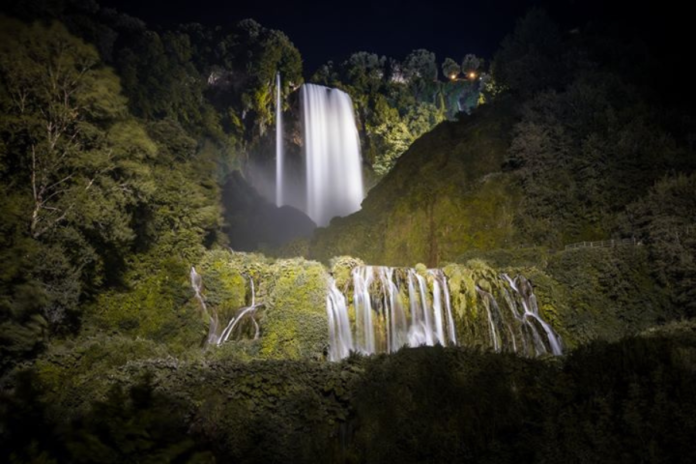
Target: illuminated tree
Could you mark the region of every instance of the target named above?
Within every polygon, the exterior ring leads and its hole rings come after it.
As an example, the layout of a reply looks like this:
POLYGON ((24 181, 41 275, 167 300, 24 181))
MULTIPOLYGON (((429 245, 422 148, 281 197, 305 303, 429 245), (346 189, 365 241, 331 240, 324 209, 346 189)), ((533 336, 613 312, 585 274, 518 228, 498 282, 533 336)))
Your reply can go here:
POLYGON ((483 60, 473 54, 467 54, 464 58, 462 62, 462 67, 461 65, 462 71, 466 74, 477 73, 483 64, 483 60))
POLYGON ((458 76, 461 71, 461 68, 457 62, 450 58, 446 58, 442 64, 442 68, 444 75, 448 78, 454 79, 458 76))
POLYGON ((438 76, 438 72, 435 54, 425 49, 418 49, 409 54, 404 61, 403 66, 403 71, 406 78, 408 80, 415 78, 431 81, 436 80, 438 76))

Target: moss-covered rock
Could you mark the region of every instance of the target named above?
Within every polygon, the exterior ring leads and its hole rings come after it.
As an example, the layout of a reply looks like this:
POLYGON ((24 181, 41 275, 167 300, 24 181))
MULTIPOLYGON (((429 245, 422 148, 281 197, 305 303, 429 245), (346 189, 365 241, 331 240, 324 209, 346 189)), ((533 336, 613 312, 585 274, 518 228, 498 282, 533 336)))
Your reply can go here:
POLYGON ((350 284, 352 280, 352 273, 353 269, 359 266, 364 266, 365 264, 361 259, 348 256, 338 256, 340 257, 335 257, 331 260, 330 265, 331 273, 336 282, 337 289, 346 289, 350 284))
MULTIPOLYGON (((668 290, 660 286, 652 273, 647 249, 640 246, 624 246, 615 248, 582 248, 555 252, 542 248, 514 250, 494 250, 487 252, 472 252, 464 254, 460 259, 467 260, 464 265, 451 265, 444 268, 449 278, 454 307, 462 304, 456 297, 459 286, 475 282, 473 275, 483 273, 489 282, 499 282, 495 276, 504 272, 512 276, 519 274, 524 276, 533 284, 541 314, 563 338, 566 345, 572 347, 597 339, 613 340, 680 317, 679 313, 670 305, 668 290)), ((462 295, 472 295, 470 290, 462 295)))
POLYGON ((345 218, 335 218, 327 229, 318 229, 310 244, 310 257, 326 262, 333 256, 346 255, 356 256, 372 264, 389 265, 411 265, 417 261, 436 267, 440 261, 453 260, 467 250, 503 248, 515 244, 514 214, 520 199, 520 190, 513 174, 501 172, 509 142, 508 134, 514 120, 508 101, 501 101, 457 122, 444 122, 417 140, 401 158, 392 171, 370 191, 359 212, 345 218))
POLYGON ((112 290, 101 294, 87 310, 85 326, 88 332, 92 331, 115 333, 134 338, 143 338, 166 344, 178 352, 184 351, 194 346, 200 346, 206 332, 207 327, 194 300, 188 276, 189 267, 180 260, 173 259, 164 262, 157 272, 139 277, 129 289, 112 290))
POLYGON ((215 249, 205 253, 198 262, 192 263, 201 279, 205 309, 194 295, 189 276, 190 267, 179 263, 148 276, 144 276, 133 288, 125 291, 112 291, 101 296, 91 310, 87 326, 88 333, 99 331, 156 341, 179 353, 202 348, 210 329, 211 318, 218 322, 212 329, 218 337, 231 320, 254 303, 256 308, 253 317, 259 327, 260 340, 254 340, 256 333, 254 323, 241 322, 227 343, 238 344, 236 348, 227 347, 223 352, 237 359, 265 358, 276 359, 322 358, 328 343, 326 300, 328 271, 320 263, 299 259, 274 260, 263 255, 237 252, 223 249, 215 249))
MULTIPOLYGON (((321 358, 328 343, 328 333, 325 303, 327 287, 327 270, 319 263, 305 260, 301 258, 274 260, 259 254, 250 254, 218 250, 207 253, 199 266, 204 286, 204 297, 211 313, 217 312, 220 322, 219 332, 227 325, 228 321, 242 309, 251 305, 252 299, 250 278, 254 283, 254 302, 258 307, 255 317, 259 325, 260 337, 256 344, 251 342, 253 330, 238 349, 226 348, 226 352, 235 353, 243 359, 253 355, 268 359, 278 359, 321 358)), ((240 344, 240 337, 233 337, 227 344, 240 344)))

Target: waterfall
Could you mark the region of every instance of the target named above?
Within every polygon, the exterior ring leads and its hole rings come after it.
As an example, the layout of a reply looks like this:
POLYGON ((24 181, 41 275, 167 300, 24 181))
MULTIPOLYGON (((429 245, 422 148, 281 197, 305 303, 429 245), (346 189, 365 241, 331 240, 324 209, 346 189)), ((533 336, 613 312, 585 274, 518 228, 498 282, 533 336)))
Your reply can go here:
POLYGON ((557 355, 562 354, 562 343, 559 336, 555 333, 551 326, 539 316, 536 296, 534 295, 532 286, 527 279, 522 276, 518 276, 513 280, 506 274, 501 274, 516 297, 516 299, 522 307, 523 311, 519 311, 515 306, 516 301, 512 298, 511 307, 515 309, 514 313, 516 318, 524 324, 531 333, 535 344, 535 348, 538 354, 547 352, 546 345, 543 341, 545 337, 552 354, 557 355), (543 329, 544 338, 538 330, 539 325, 543 329))
POLYGON ((195 293, 195 297, 200 304, 204 312, 210 319, 207 340, 207 345, 220 345, 228 340, 236 327, 238 327, 241 321, 246 318, 250 319, 254 326, 255 333, 254 340, 258 339, 260 335, 260 327, 254 316, 258 308, 265 305, 262 303, 256 303, 255 298, 255 288, 253 279, 249 277, 251 293, 251 304, 236 311, 236 315, 231 318, 226 326, 218 336, 220 324, 218 312, 213 308, 211 314, 208 310, 202 291, 203 284, 201 275, 192 267, 190 273, 191 286, 195 293))
POLYGON ((190 277, 191 286, 195 293, 195 297, 200 304, 204 314, 208 316, 210 320, 209 323, 209 329, 207 339, 208 344, 214 343, 217 338, 217 333, 219 325, 219 319, 217 311, 213 310, 211 314, 208 310, 204 297, 202 293, 203 284, 201 275, 196 272, 195 267, 191 266, 190 277))
POLYGON ((190 272, 190 278, 191 286, 195 294, 196 299, 198 300, 203 310, 207 313, 207 307, 204 298, 202 294, 202 278, 197 272, 192 265, 190 272))
POLYGON ((248 316, 254 325, 255 331, 254 340, 258 339, 260 335, 260 328, 255 318, 253 317, 256 311, 263 304, 256 304, 255 299, 255 288, 253 279, 250 276, 251 300, 251 305, 238 310, 236 315, 232 317, 225 328, 217 339, 212 343, 219 345, 227 341, 234 330, 244 318, 248 316))
MULTIPOLYGON (((353 350, 364 354, 391 353, 405 346, 413 347, 439 344, 445 346, 460 345, 487 346, 495 352, 506 351, 528 356, 537 356, 547 354, 562 355, 562 342, 549 323, 541 317, 531 283, 522 276, 511 278, 504 273, 487 284, 481 283, 465 299, 474 298, 473 306, 468 306, 468 314, 460 315, 463 337, 458 341, 448 279, 442 269, 430 269, 420 274, 417 270, 376 266, 355 266, 351 273, 352 281, 347 283, 345 295, 338 288, 334 280, 330 279, 327 300, 330 346, 328 359, 335 361, 344 358, 353 350)), ((460 304, 464 294, 458 293, 460 304)))
POLYGON ((304 137, 306 172, 307 215, 319 226, 327 226, 333 217, 348 215, 360 209, 364 194, 359 145, 359 138, 355 122, 352 102, 348 94, 340 90, 312 84, 304 84, 301 90, 301 95, 304 124, 304 137))
POLYGON ((353 344, 345 298, 336 286, 335 280, 329 277, 329 288, 327 296, 327 313, 329 324, 330 347, 329 358, 332 361, 337 361, 348 356, 353 349, 353 344))
MULTIPOLYGON (((353 302, 355 320, 352 329, 355 351, 367 354, 384 352, 391 353, 405 346, 433 345, 437 343, 444 345, 456 344, 454 323, 449 303, 442 305, 442 292, 439 288, 440 284, 447 281, 443 274, 430 273, 432 284, 429 289, 425 278, 412 269, 408 270, 378 266, 357 266, 352 270, 353 302)), ((343 307, 348 311, 348 306, 344 303, 343 307)))
POLYGON ((278 72, 276 76, 276 206, 280 207, 285 204, 284 193, 284 163, 283 140, 282 107, 282 90, 280 73, 278 72))

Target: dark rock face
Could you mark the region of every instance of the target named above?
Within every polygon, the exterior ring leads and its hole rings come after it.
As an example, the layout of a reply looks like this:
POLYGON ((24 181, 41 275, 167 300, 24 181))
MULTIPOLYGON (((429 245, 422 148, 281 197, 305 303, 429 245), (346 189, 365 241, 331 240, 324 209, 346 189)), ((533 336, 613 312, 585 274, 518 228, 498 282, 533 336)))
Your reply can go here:
POLYGON ((244 178, 240 172, 235 171, 228 178, 223 187, 223 198, 225 226, 225 231, 229 238, 231 247, 238 251, 253 251, 263 247, 275 247, 280 246, 296 238, 309 237, 316 227, 313 221, 301 211, 289 206, 276 207, 260 195, 244 178))

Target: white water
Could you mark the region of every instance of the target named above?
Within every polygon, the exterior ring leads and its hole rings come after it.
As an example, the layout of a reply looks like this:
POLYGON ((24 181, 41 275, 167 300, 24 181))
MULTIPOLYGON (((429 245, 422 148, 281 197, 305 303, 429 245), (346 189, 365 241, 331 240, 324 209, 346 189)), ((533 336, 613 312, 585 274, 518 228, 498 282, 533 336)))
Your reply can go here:
POLYGON ((348 356, 353 349, 353 339, 351 334, 345 297, 338 289, 334 279, 329 277, 329 288, 327 296, 327 313, 329 324, 330 347, 329 360, 333 361, 337 361, 348 356))
MULTIPOLYGON (((530 283, 522 276, 518 276, 513 280, 506 274, 501 274, 516 295, 521 303, 524 312, 521 313, 515 308, 514 312, 516 317, 526 325, 532 333, 538 351, 546 352, 545 344, 541 341, 542 337, 533 321, 540 325, 551 349, 552 354, 557 355, 562 355, 562 344, 560 339, 548 323, 539 316, 537 300, 530 283)), ((514 308, 514 300, 512 305, 514 308)))
POLYGON ((232 317, 228 323, 227 327, 223 331, 217 339, 212 342, 218 346, 227 341, 234 330, 246 315, 250 317, 255 327, 255 334, 254 339, 258 339, 260 334, 260 329, 257 322, 253 316, 256 311, 261 305, 257 305, 255 302, 255 288, 253 279, 250 276, 251 300, 251 305, 237 311, 237 315, 232 317))
POLYGON ((219 325, 219 320, 217 311, 213 311, 211 315, 209 312, 202 292, 203 284, 201 275, 196 272, 195 267, 191 266, 190 277, 191 286, 195 293, 195 297, 199 302, 203 311, 210 319, 209 326, 209 330, 207 340, 208 344, 214 343, 217 339, 217 333, 219 325))
MULTIPOLYGON (((330 280, 327 301, 330 343, 329 359, 335 361, 344 358, 353 350, 364 354, 391 353, 405 346, 413 347, 439 344, 445 346, 458 345, 458 341, 447 278, 441 269, 431 269, 422 275, 415 270, 373 266, 357 266, 352 271, 352 301, 339 291, 334 281, 330 280)), ((492 290, 486 291, 476 285, 477 305, 482 317, 464 322, 465 332, 468 336, 463 343, 479 345, 482 341, 495 351, 510 351, 529 356, 548 354, 562 355, 562 342, 551 326, 541 318, 532 286, 522 275, 512 279, 503 273, 492 290)))
POLYGON ((264 305, 262 303, 256 304, 255 297, 255 288, 253 279, 249 278, 251 291, 251 302, 250 306, 239 309, 236 315, 231 318, 223 331, 218 336, 219 326, 220 328, 218 312, 213 307, 212 315, 208 310, 202 290, 203 286, 202 276, 196 272, 195 267, 192 267, 190 273, 191 286, 195 293, 195 297, 199 302, 205 314, 209 316, 210 320, 207 341, 207 345, 220 345, 229 339, 234 330, 245 317, 249 317, 254 325, 255 331, 254 339, 258 339, 260 335, 260 328, 254 316, 258 308, 264 305))
MULTIPOLYGON (((348 215, 359 210, 364 194, 359 145, 359 138, 355 122, 352 102, 348 94, 340 90, 312 84, 304 84, 301 93, 304 127, 304 148, 305 152, 307 205, 305 212, 318 226, 327 226, 333 217, 348 215)), ((281 177, 279 185, 284 181, 281 177)))
POLYGON ((202 309, 207 313, 207 307, 202 294, 202 278, 197 272, 192 265, 190 272, 190 278, 191 286, 195 293, 195 296, 201 305, 202 309))
MULTIPOLYGON (((443 305, 442 300, 444 293, 441 289, 441 284, 446 285, 446 278, 438 269, 427 272, 431 282, 430 289, 425 277, 419 274, 413 269, 406 270, 387 267, 371 266, 358 266, 352 270, 353 298, 353 305, 355 312, 355 320, 349 330, 352 347, 346 345, 337 348, 332 344, 338 342, 338 337, 332 336, 331 355, 353 350, 366 354, 383 353, 391 353, 405 346, 433 345, 437 343, 444 345, 456 344, 454 323, 449 302, 443 305), (408 305, 403 301, 408 298, 408 305)), ((338 305, 331 303, 327 310, 332 311, 336 308, 345 308, 346 315, 348 311, 345 299, 333 298, 343 303, 338 305)), ((336 325, 337 316, 333 316, 329 323, 336 325)), ((342 321, 349 321, 347 316, 342 321)), ((337 358, 329 356, 333 361, 337 358)))
POLYGON ((354 300, 356 324, 356 344, 355 348, 362 353, 374 353, 376 348, 373 320, 373 313, 369 289, 373 280, 373 274, 369 267, 357 267, 352 270, 354 286, 354 300))
POLYGON ((276 76, 276 206, 280 207, 286 204, 284 196, 284 161, 283 138, 282 109, 282 96, 281 77, 279 71, 276 76))

